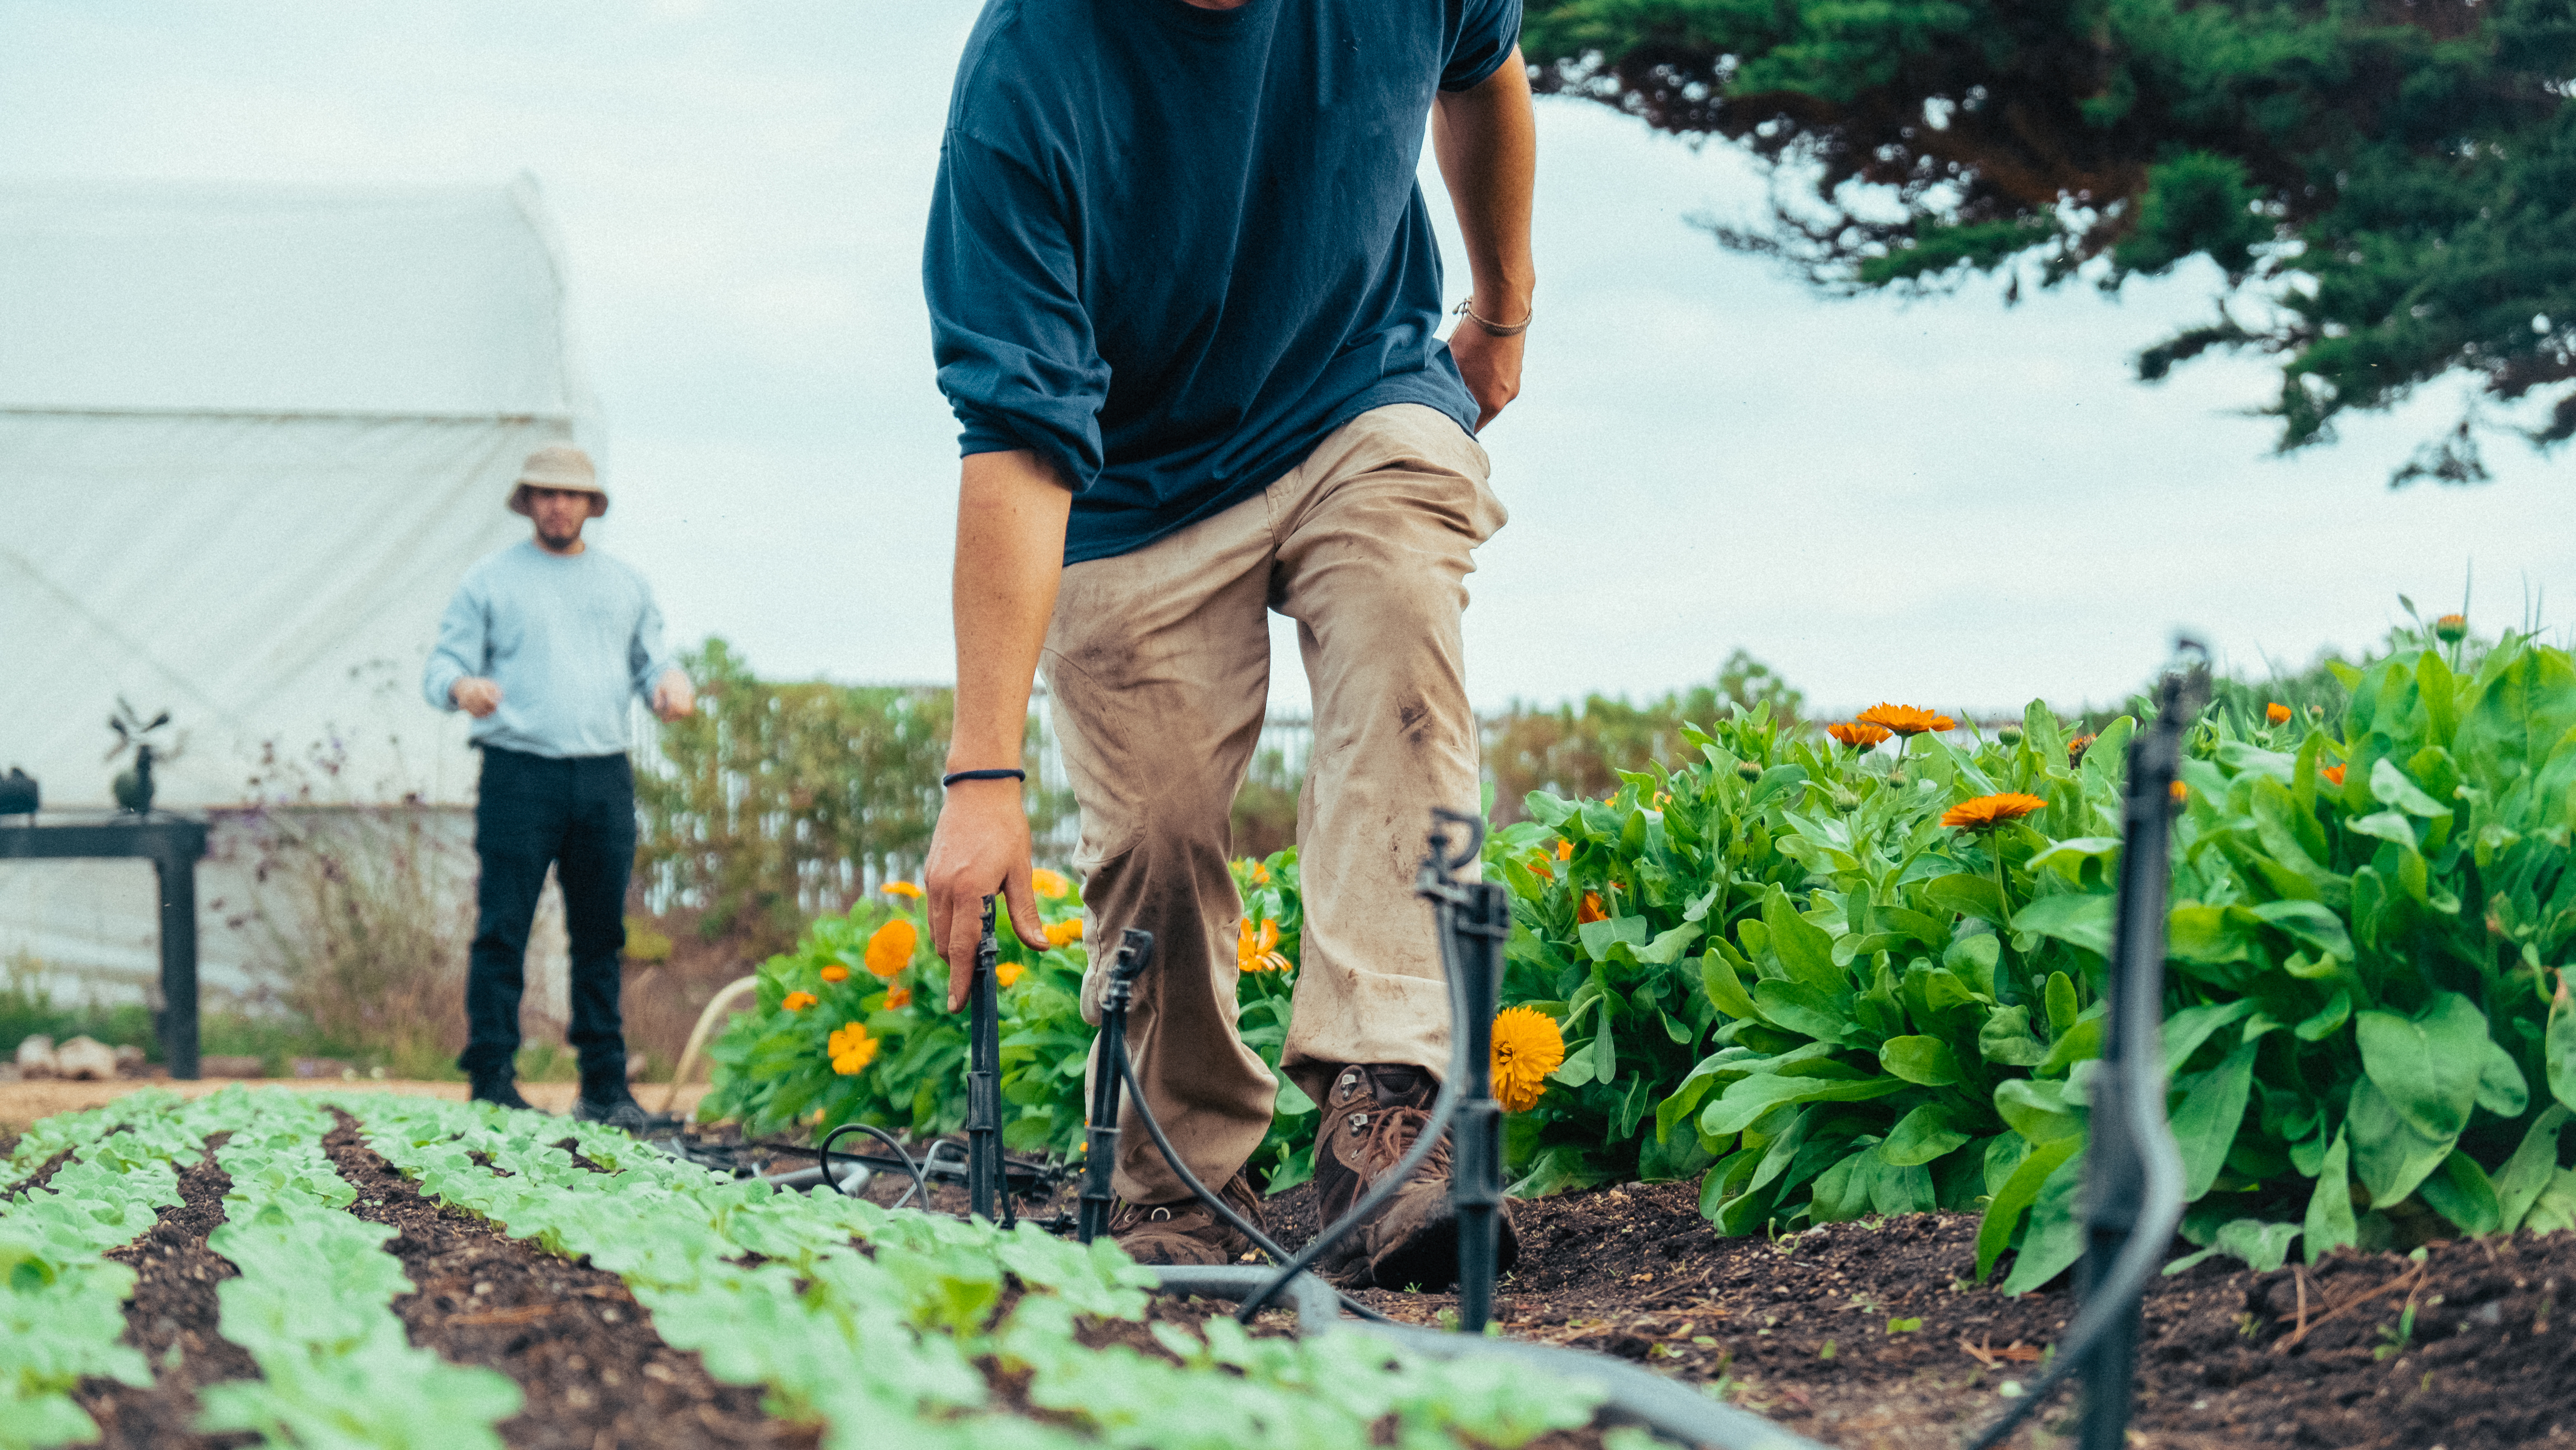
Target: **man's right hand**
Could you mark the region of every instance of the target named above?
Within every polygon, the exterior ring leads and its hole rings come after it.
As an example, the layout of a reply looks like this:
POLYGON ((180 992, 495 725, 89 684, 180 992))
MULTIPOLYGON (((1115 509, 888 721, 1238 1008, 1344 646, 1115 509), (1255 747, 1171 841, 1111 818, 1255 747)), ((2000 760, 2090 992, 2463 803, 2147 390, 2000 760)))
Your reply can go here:
POLYGON ((924 871, 933 947, 950 966, 948 1009, 953 1012, 964 1007, 980 940, 983 903, 987 897, 1002 896, 1023 942, 1044 942, 1044 929, 1032 883, 1031 834, 1022 804, 1018 780, 965 781, 952 788, 936 824, 924 871))
POLYGON ((460 678, 450 689, 450 698, 457 706, 476 719, 488 718, 503 701, 503 691, 496 681, 479 677, 460 678))

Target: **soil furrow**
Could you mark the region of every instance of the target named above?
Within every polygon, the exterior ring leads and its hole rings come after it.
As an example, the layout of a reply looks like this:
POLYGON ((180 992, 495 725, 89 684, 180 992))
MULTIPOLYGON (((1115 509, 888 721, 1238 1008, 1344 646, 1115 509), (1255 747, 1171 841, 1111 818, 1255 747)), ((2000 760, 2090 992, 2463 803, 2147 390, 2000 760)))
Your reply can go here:
POLYGON ((261 1377, 248 1351, 219 1335, 216 1285, 238 1273, 233 1265, 207 1248, 206 1237, 226 1220, 223 1199, 232 1181, 213 1161, 213 1152, 230 1134, 211 1135, 199 1160, 179 1166, 180 1205, 162 1209, 155 1227, 134 1242, 104 1255, 138 1271, 137 1288, 125 1307, 127 1326, 124 1342, 142 1351, 155 1371, 154 1384, 140 1389, 102 1378, 85 1378, 74 1396, 99 1425, 106 1450, 214 1450, 256 1443, 256 1433, 197 1434, 191 1428, 199 1411, 199 1389, 218 1382, 261 1377))
POLYGON ((32 1175, 0 1190, 0 1202, 21 1192, 32 1192, 46 1186, 57 1171, 73 1157, 73 1150, 67 1149, 52 1156, 32 1175))
POLYGON ((450 1363, 491 1367, 510 1376, 526 1394, 526 1410, 498 1428, 506 1444, 526 1450, 764 1446, 809 1447, 818 1442, 816 1430, 770 1419, 761 1409, 763 1390, 714 1382, 696 1354, 669 1348, 615 1275, 551 1256, 467 1215, 426 1199, 366 1143, 354 1120, 343 1114, 323 1145, 342 1175, 360 1191, 352 1212, 400 1231, 386 1246, 419 1289, 392 1302, 413 1344, 434 1350, 450 1363))

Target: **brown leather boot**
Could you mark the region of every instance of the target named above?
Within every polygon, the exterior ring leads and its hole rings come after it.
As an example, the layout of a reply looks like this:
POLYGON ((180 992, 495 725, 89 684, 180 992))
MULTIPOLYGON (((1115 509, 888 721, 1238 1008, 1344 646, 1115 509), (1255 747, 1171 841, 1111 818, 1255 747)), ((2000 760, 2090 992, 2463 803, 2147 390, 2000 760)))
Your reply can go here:
MULTIPOLYGON (((1231 1264, 1253 1250, 1252 1242, 1194 1196, 1163 1204, 1138 1204, 1120 1200, 1114 1205, 1108 1226, 1109 1235, 1140 1264, 1164 1266, 1211 1266, 1231 1264)), ((1239 1171, 1219 1191, 1219 1196, 1242 1217, 1267 1233, 1259 1195, 1246 1175, 1239 1171)))
MULTIPOLYGON (((1414 1145, 1438 1089, 1429 1071, 1408 1065, 1347 1065, 1336 1072, 1326 1097, 1316 1152, 1319 1223, 1328 1225, 1346 1214, 1414 1145)), ((1456 1225, 1449 1197, 1452 1172, 1449 1143, 1439 1143, 1406 1185, 1317 1263, 1324 1275, 1347 1287, 1442 1290, 1455 1285, 1457 1273, 1456 1225)), ((1499 1218, 1498 1269, 1508 1270, 1517 1259, 1516 1237, 1507 1203, 1499 1218)))

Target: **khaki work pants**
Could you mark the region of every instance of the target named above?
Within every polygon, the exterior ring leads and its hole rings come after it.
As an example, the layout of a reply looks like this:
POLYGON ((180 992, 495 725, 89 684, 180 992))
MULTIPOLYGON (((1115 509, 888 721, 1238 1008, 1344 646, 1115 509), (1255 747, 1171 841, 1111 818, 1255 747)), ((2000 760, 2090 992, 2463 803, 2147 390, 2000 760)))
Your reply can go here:
MULTIPOLYGON (((1136 985, 1127 1038, 1153 1112, 1195 1173, 1216 1189, 1250 1159, 1270 1124, 1277 1083, 1235 1033, 1239 897, 1228 868, 1230 806, 1254 754, 1269 690, 1268 610, 1294 618, 1314 703, 1313 746, 1300 803, 1300 868, 1306 920, 1284 1068, 1315 1101, 1341 1063, 1396 1063, 1446 1072, 1449 1013, 1429 908, 1413 892, 1434 805, 1474 812, 1481 800, 1477 731, 1464 686, 1461 620, 1473 550, 1506 521, 1481 448, 1454 420, 1429 407, 1401 403, 1369 411, 1329 435, 1300 465, 1256 496, 1133 553, 1067 567, 1043 655, 1057 735, 1078 804, 1093 969, 1083 988, 1083 1013, 1097 1024, 1108 956, 1126 927, 1153 932, 1156 959, 1136 985)), ((1187 1196, 1131 1110, 1123 1111, 1114 1189, 1130 1202, 1162 1203, 1187 1196)))

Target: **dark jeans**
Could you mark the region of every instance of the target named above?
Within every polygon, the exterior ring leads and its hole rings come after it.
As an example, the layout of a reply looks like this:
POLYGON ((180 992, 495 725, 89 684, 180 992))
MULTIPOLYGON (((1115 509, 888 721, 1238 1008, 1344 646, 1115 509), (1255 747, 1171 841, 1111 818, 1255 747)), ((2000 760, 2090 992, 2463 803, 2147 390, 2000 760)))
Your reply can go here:
POLYGON ((565 906, 570 946, 570 1044, 577 1050, 584 1082, 623 1083, 625 1057, 620 1009, 621 955, 625 944, 624 903, 638 837, 632 774, 626 755, 550 758, 488 746, 483 753, 476 817, 476 847, 481 863, 477 922, 466 993, 470 1040, 457 1065, 471 1075, 507 1074, 521 1041, 519 1018, 527 943, 548 867, 555 867, 565 906))

